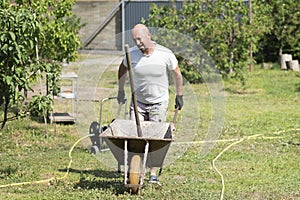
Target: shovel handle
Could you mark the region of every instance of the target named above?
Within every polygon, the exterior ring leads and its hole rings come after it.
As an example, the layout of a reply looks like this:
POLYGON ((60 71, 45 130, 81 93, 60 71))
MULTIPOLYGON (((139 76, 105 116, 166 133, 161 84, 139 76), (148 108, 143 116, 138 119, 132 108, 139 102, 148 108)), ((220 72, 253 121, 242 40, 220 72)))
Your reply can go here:
POLYGON ((132 96, 132 100, 134 107, 134 111, 136 122, 137 127, 137 131, 138 137, 142 137, 142 131, 141 127, 138 113, 137 102, 136 98, 134 85, 133 80, 133 75, 131 61, 129 49, 129 45, 127 43, 125 46, 125 51, 127 62, 127 63, 129 74, 130 83, 132 96))

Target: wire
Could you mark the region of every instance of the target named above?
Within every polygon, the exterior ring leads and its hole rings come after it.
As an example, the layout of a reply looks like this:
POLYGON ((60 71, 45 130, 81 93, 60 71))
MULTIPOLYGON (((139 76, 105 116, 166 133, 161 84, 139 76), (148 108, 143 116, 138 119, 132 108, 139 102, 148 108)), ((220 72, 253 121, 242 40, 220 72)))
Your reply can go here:
MULTIPOLYGON (((227 139, 223 140, 203 141, 183 142, 178 142, 175 144, 185 144, 190 143, 195 144, 213 142, 222 142, 235 141, 229 145, 220 152, 212 161, 212 165, 216 172, 220 175, 222 183, 222 189, 220 197, 220 200, 223 200, 225 191, 225 182, 224 177, 220 171, 218 169, 215 164, 215 163, 222 155, 224 153, 228 150, 233 146, 242 142, 246 140, 253 139, 257 139, 260 135, 262 139, 274 139, 283 138, 278 136, 268 137, 264 136, 261 134, 257 134, 255 135, 254 135, 238 139, 227 139)), ((8 184, 4 185, 0 185, 0 188, 10 187, 15 186, 32 184, 36 184, 49 182, 56 179, 56 180, 60 180, 64 179, 68 176, 71 165, 73 161, 72 156, 72 152, 79 142, 87 138, 96 135, 94 134, 90 134, 85 136, 84 136, 77 140, 73 145, 69 151, 69 156, 70 160, 67 169, 66 173, 61 177, 57 178, 53 177, 48 179, 36 181, 25 182, 8 184)), ((300 129, 287 129, 289 130, 285 130, 274 132, 272 133, 274 134, 281 134, 285 132, 295 131, 299 131, 300 129)))
MULTIPOLYGON (((237 140, 229 145, 220 152, 212 161, 212 165, 216 172, 220 175, 222 184, 222 188, 220 198, 220 200, 223 200, 225 191, 225 182, 224 177, 222 174, 215 165, 215 163, 222 155, 224 153, 228 150, 233 146, 242 142, 246 140, 253 139, 257 139, 260 135, 262 139, 274 139, 283 138, 281 137, 276 136, 271 137, 267 137, 262 135, 263 134, 257 134, 255 135, 254 135, 242 138, 238 140, 237 139, 223 140, 219 140, 225 142, 223 141, 237 140)), ((285 130, 274 132, 272 133, 274 134, 281 134, 286 132, 295 131, 299 131, 300 129, 287 129, 289 130, 285 130)), ((199 143, 202 142, 204 141, 199 141, 199 143)), ((215 140, 215 142, 218 141, 218 140, 215 140)))
POLYGON ((241 139, 232 143, 223 150, 213 159, 212 164, 213 167, 217 172, 220 176, 221 177, 222 185, 221 197, 219 198, 222 200, 224 196, 225 188, 225 182, 224 178, 222 174, 215 165, 215 161, 220 157, 221 157, 221 155, 233 146, 245 140, 244 139, 244 138, 241 139))
POLYGON ((68 153, 70 160, 67 169, 66 173, 62 176, 58 178, 53 177, 48 179, 41 180, 35 181, 22 182, 18 183, 13 183, 4 185, 0 185, 0 188, 10 187, 15 186, 26 185, 33 184, 37 184, 49 182, 53 180, 61 180, 67 178, 69 171, 71 167, 72 161, 73 163, 72 152, 79 142, 89 137, 94 136, 94 134, 90 134, 85 136, 84 136, 77 140, 73 145, 69 151, 69 155, 68 153))
MULTIPOLYGON (((231 142, 231 141, 233 142, 241 139, 239 138, 234 138, 232 139, 227 139, 211 140, 194 141, 178 142, 172 142, 172 145, 193 144, 199 144, 208 143, 225 142, 231 142)), ((265 136, 261 135, 261 139, 279 139, 283 137, 281 136, 265 136)), ((290 130, 290 131, 294 131, 298 129, 292 129, 294 130, 290 130)), ((279 132, 275 132, 273 133, 277 133, 279 132)), ((286 132, 288 131, 283 131, 286 132)), ((249 137, 251 137, 250 135, 249 137)))
POLYGON ((242 138, 237 141, 234 142, 229 145, 218 154, 212 161, 212 165, 213 167, 217 172, 220 175, 222 183, 222 188, 220 200, 222 200, 224 196, 225 188, 225 182, 224 178, 222 174, 215 165, 216 160, 220 157, 221 157, 222 154, 228 150, 233 146, 244 141, 245 139, 258 138, 256 137, 261 136, 261 134, 256 134, 256 135, 245 137, 247 138, 242 138))

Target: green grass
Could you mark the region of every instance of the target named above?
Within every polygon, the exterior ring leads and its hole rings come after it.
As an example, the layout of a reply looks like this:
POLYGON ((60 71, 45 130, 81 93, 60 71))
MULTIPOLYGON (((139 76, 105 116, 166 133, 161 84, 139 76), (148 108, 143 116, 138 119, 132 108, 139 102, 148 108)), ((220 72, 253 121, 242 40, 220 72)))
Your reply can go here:
MULTIPOLYGON (((252 73, 247 74, 247 84, 243 90, 238 82, 230 80, 224 81, 226 96, 226 110, 225 121, 220 138, 228 141, 218 141, 212 150, 205 156, 200 155, 201 143, 195 144, 181 157, 169 166, 165 167, 160 178, 162 183, 161 187, 145 184, 140 195, 130 195, 123 185, 123 175, 118 173, 113 169, 107 167, 91 155, 81 142, 72 152, 73 163, 67 177, 60 179, 66 174, 66 170, 69 163, 69 150, 79 137, 75 125, 50 125, 47 138, 44 125, 27 119, 10 122, 0 133, 0 185, 10 184, 31 181, 44 180, 54 177, 55 179, 49 182, 0 188, 1 199, 158 199, 220 199, 222 187, 221 179, 212 166, 212 160, 229 145, 233 143, 230 139, 237 139, 244 138, 245 140, 233 146, 221 155, 216 162, 216 166, 224 176, 225 184, 224 199, 300 199, 300 134, 300 120, 300 75, 296 72, 273 69, 265 70, 255 67, 252 73), (250 139, 245 137, 260 134, 260 136, 250 139)), ((210 96, 206 85, 192 85, 198 97, 198 103, 200 114, 200 121, 196 141, 204 140, 211 118, 210 96)), ((108 87, 113 83, 113 74, 109 73, 107 82, 102 80, 101 85, 108 87)))

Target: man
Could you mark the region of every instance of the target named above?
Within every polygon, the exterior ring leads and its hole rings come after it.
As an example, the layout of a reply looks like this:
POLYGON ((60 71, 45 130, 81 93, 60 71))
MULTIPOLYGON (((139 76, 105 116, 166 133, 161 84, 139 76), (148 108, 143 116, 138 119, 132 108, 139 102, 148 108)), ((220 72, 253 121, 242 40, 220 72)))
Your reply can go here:
MULTIPOLYGON (((172 51, 158 44, 151 40, 151 33, 145 25, 137 23, 131 31, 132 37, 136 45, 130 49, 130 54, 134 81, 133 79, 137 103, 139 118, 142 121, 148 121, 165 122, 168 108, 169 93, 167 88, 169 87, 167 70, 172 71, 173 79, 175 84, 176 90, 175 108, 181 109, 183 105, 183 98, 182 89, 183 85, 182 76, 178 65, 178 61, 172 51)), ((119 83, 118 96, 118 103, 124 103, 125 99, 124 87, 127 73, 127 62, 126 55, 119 67, 118 76, 119 83)), ((158 181, 158 177, 156 175, 156 167, 150 167, 150 177, 149 182, 153 183, 158 181)), ((130 111, 130 118, 135 121, 134 108, 131 102, 130 111)))

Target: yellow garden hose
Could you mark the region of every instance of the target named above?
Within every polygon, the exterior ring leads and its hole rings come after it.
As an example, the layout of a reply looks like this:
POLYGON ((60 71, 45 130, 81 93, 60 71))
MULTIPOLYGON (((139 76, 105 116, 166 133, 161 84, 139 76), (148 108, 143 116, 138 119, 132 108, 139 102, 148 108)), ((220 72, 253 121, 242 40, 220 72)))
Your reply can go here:
POLYGON ((13 183, 4 185, 0 185, 0 189, 1 188, 16 186, 32 184, 36 184, 45 183, 49 182, 53 180, 60 180, 64 179, 68 176, 71 165, 73 160, 72 157, 72 152, 73 150, 79 142, 91 136, 94 136, 91 134, 84 136, 77 140, 73 145, 69 151, 69 155, 68 153, 70 160, 67 169, 66 173, 62 176, 57 178, 53 177, 48 179, 35 181, 22 182, 18 183, 13 183))
MULTIPOLYGON (((223 176, 216 166, 215 163, 222 155, 224 153, 230 149, 232 147, 246 140, 261 138, 262 139, 278 139, 283 137, 281 136, 272 136, 268 137, 264 136, 261 134, 256 134, 254 135, 245 137, 237 139, 227 139, 208 141, 202 141, 182 142, 173 142, 176 144, 199 144, 211 142, 227 142, 231 141, 234 143, 232 143, 222 150, 212 161, 212 165, 216 172, 220 175, 222 184, 222 189, 220 197, 220 200, 223 200, 224 195, 225 191, 225 181, 223 176)), ((67 169, 66 173, 62 176, 58 178, 53 177, 48 179, 36 181, 23 182, 17 183, 8 184, 4 185, 0 185, 0 188, 10 187, 15 186, 33 184, 45 183, 49 182, 53 180, 61 180, 67 178, 73 160, 72 157, 72 152, 79 142, 85 139, 94 135, 95 134, 90 134, 85 136, 84 136, 77 140, 73 145, 69 151, 69 156, 70 160, 67 169)), ((278 135, 286 132, 295 131, 300 131, 300 129, 287 129, 289 130, 285 130, 274 132, 272 133, 278 135)))

